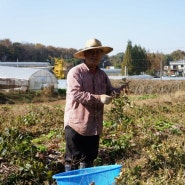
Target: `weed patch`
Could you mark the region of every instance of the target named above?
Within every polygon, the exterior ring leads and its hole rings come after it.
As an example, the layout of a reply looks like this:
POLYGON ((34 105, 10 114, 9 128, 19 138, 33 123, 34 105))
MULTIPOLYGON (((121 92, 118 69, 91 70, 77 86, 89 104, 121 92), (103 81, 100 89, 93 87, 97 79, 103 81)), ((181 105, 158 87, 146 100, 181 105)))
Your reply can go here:
MULTIPOLYGON (((150 93, 123 95, 114 98, 111 104, 105 107, 104 122, 104 128, 100 143, 100 151, 94 165, 114 164, 118 163, 123 165, 122 171, 117 179, 117 185, 127 184, 131 185, 140 184, 144 185, 151 184, 159 185, 164 184, 184 184, 185 180, 185 146, 184 142, 185 136, 185 127, 184 123, 185 117, 184 113, 185 107, 185 94, 182 90, 170 94, 150 93)), ((33 102, 25 105, 15 104, 2 104, 0 107, 1 118, 0 116, 0 182, 5 185, 46 184, 55 185, 52 175, 64 171, 64 157, 65 145, 63 125, 64 107, 65 102, 52 104, 41 103, 37 104, 33 102)), ((179 88, 183 89, 184 83, 179 83, 179 88)), ((14 100, 13 95, 10 100, 14 100)))

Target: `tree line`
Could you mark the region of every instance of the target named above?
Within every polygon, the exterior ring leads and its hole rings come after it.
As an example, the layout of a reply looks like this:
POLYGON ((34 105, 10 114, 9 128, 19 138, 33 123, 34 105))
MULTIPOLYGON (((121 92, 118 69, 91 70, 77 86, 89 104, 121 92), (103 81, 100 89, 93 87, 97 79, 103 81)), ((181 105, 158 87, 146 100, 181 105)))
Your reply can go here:
MULTIPOLYGON (((112 56, 105 55, 100 64, 100 67, 106 68, 108 66, 113 66, 116 68, 121 68, 123 76, 125 73, 125 68, 129 75, 137 74, 146 73, 153 75, 160 71, 161 65, 169 65, 169 62, 184 59, 185 55, 185 52, 180 50, 175 51, 169 54, 158 53, 152 53, 148 52, 142 47, 138 45, 133 46, 131 41, 129 39, 126 49, 122 52, 112 56)), ((31 43, 27 43, 11 42, 10 39, 4 39, 0 41, 0 62, 13 61, 38 62, 36 61, 43 62, 48 62, 53 63, 52 59, 53 57, 60 58, 64 58, 66 65, 71 65, 73 66, 81 63, 81 60, 73 58, 73 54, 78 51, 73 48, 65 48, 50 46, 46 46, 39 43, 35 44, 31 43)))
POLYGON ((133 46, 131 41, 128 41, 125 53, 121 64, 122 74, 137 75, 144 73, 146 73, 152 75, 159 75, 161 68, 163 68, 165 66, 169 66, 169 62, 172 61, 176 61, 181 60, 185 58, 185 52, 180 50, 175 51, 170 54, 156 53, 151 53, 146 51, 145 48, 140 47, 142 46, 135 45, 133 46))
POLYGON ((16 42, 12 43, 9 39, 3 39, 5 40, 0 40, 0 61, 3 62, 9 61, 10 62, 16 61, 33 62, 52 62, 52 57, 56 57, 57 58, 61 57, 65 59, 67 62, 71 62, 75 63, 76 62, 74 58, 73 60, 73 54, 78 50, 71 48, 62 48, 50 46, 46 46, 42 44, 38 43, 37 44, 29 43, 22 43, 16 42))

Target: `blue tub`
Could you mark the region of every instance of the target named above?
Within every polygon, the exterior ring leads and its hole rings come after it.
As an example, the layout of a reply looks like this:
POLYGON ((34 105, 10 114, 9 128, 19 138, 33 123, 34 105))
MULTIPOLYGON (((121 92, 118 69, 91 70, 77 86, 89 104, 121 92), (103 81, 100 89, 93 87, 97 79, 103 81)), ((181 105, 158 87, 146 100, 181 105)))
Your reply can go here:
POLYGON ((53 179, 55 179, 57 183, 57 185, 89 185, 94 182, 95 185, 114 185, 115 183, 115 176, 116 178, 119 174, 121 170, 122 165, 108 165, 106 166, 100 166, 87 168, 76 170, 65 172, 54 175, 53 174, 53 179))

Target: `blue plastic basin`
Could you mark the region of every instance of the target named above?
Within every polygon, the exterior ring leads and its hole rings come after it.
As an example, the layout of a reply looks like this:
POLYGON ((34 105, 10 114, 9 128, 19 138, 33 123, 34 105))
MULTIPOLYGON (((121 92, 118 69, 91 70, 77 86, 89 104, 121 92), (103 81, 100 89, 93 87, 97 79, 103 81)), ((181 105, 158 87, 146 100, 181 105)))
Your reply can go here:
POLYGON ((53 175, 53 179, 55 179, 57 183, 57 185, 88 185, 94 182, 95 185, 111 185, 115 184, 115 179, 119 174, 121 170, 122 165, 108 165, 106 166, 99 166, 95 167, 87 168, 65 172, 53 175))

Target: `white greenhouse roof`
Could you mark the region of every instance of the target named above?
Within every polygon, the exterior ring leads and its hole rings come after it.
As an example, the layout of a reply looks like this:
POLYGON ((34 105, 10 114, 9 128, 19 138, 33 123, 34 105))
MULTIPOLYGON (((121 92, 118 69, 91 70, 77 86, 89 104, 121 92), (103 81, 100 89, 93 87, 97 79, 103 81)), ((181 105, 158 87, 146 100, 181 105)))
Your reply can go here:
POLYGON ((51 64, 48 62, 9 62, 5 61, 7 62, 0 62, 0 66, 4 66, 15 67, 51 67, 51 64))
POLYGON ((22 79, 29 80, 30 77, 35 73, 39 71, 44 71, 41 69, 25 68, 10 67, 0 66, 0 78, 9 79, 14 79, 12 78, 18 79, 22 79))

